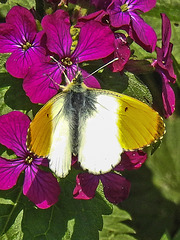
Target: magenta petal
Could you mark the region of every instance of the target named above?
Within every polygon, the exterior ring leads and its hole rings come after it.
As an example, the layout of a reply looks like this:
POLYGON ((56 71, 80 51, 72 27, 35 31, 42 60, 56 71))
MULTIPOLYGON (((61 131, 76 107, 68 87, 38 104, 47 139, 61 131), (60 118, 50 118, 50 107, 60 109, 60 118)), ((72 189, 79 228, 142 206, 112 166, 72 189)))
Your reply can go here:
POLYGON ((147 51, 151 52, 155 50, 157 39, 156 33, 155 32, 152 27, 147 24, 142 18, 135 13, 131 13, 131 17, 132 21, 131 22, 132 32, 130 31, 129 33, 131 38, 142 47, 147 51))
POLYGON ((51 98, 55 95, 56 95, 59 89, 59 84, 60 84, 62 80, 61 78, 62 72, 60 68, 56 63, 44 62, 45 63, 40 63, 31 67, 23 82, 23 87, 25 91, 27 96, 30 98, 31 102, 44 104, 51 98))
POLYGON ((78 157, 73 155, 72 158, 71 164, 72 166, 76 164, 78 160, 78 157))
POLYGON ((20 47, 17 46, 17 49, 13 51, 11 55, 8 59, 6 63, 6 67, 8 72, 13 76, 17 78, 24 78, 26 75, 29 69, 32 64, 36 64, 41 61, 45 58, 45 49, 42 45, 41 47, 41 41, 43 37, 44 33, 42 31, 37 34, 33 44, 32 45, 29 49, 25 51, 20 47))
POLYGON ((26 167, 25 163, 24 165, 24 160, 20 159, 8 160, 4 158, 0 157, 0 190, 6 190, 11 188, 15 185, 16 185, 18 178, 20 174, 26 167))
POLYGON ((15 154, 20 157, 24 157, 26 153, 26 143, 27 131, 30 123, 30 119, 24 114, 18 111, 14 111, 7 114, 0 116, 0 143, 4 145, 8 148, 14 151, 15 154))
POLYGON ((102 177, 99 179, 101 179, 104 189, 104 193, 106 198, 112 203, 117 204, 123 201, 128 197, 131 185, 130 182, 120 175, 113 173, 108 173, 100 176, 102 177))
POLYGON ((53 173, 43 171, 37 168, 37 166, 33 165, 27 167, 25 170, 25 176, 23 188, 23 194, 27 196, 36 206, 43 209, 48 208, 53 205, 58 201, 58 197, 60 193, 60 188, 56 178, 51 174, 53 173))
POLYGON ((49 50, 57 54, 61 57, 66 56, 66 57, 70 55, 70 51, 72 42, 72 39, 70 33, 70 24, 69 17, 68 13, 62 10, 57 10, 56 12, 50 15, 47 15, 43 18, 42 23, 43 28, 45 31, 47 35, 47 45, 49 50))
POLYGON ((164 53, 163 48, 156 47, 157 57, 157 61, 154 62, 154 65, 158 70, 160 66, 161 70, 159 71, 167 72, 166 76, 170 82, 175 83, 176 79, 176 74, 175 76, 173 65, 173 61, 171 57, 172 47, 173 49, 173 44, 171 43, 169 43, 167 54, 165 56, 164 53))
POLYGON ((79 173, 76 177, 76 186, 73 192, 73 197, 76 199, 82 199, 86 200, 91 199, 95 196, 96 189, 98 185, 99 181, 99 177, 92 174, 84 173, 80 174, 79 173))
POLYGON ((167 118, 172 115, 175 109, 175 95, 173 89, 172 89, 168 80, 166 76, 163 72, 160 72, 160 74, 162 78, 162 96, 164 108, 164 114, 166 118, 167 118))
POLYGON ((123 70, 124 66, 128 61, 130 57, 131 52, 129 47, 127 45, 126 40, 123 39, 123 36, 119 35, 119 37, 117 34, 114 45, 115 45, 115 49, 114 53, 110 55, 104 59, 105 63, 106 63, 116 58, 118 58, 118 60, 114 62, 109 66, 112 71, 115 72, 119 72, 123 70))
POLYGON ((131 170, 140 168, 147 158, 147 154, 144 152, 140 150, 136 150, 138 151, 130 151, 122 153, 121 158, 121 162, 116 166, 114 170, 118 171, 131 170))
POLYGON ((107 16, 108 16, 107 12, 103 10, 99 10, 101 11, 92 12, 94 13, 89 14, 86 16, 79 18, 77 24, 76 23, 75 27, 81 27, 87 22, 91 20, 96 20, 94 21, 102 22, 102 19, 106 17, 107 16))
POLYGON ((6 63, 6 68, 9 73, 13 76, 17 78, 23 78, 27 73, 29 67, 29 63, 27 58, 26 57, 26 53, 20 48, 19 48, 11 54, 11 55, 8 59, 6 63))
POLYGON ((164 56, 166 56, 168 52, 170 39, 171 37, 171 26, 170 21, 166 15, 167 14, 161 14, 162 22, 162 47, 164 56))
POLYGON ((123 26, 124 25, 129 25, 130 21, 130 16, 128 11, 124 12, 122 12, 120 6, 122 5, 122 1, 118 0, 114 0, 109 6, 107 10, 107 11, 109 15, 111 25, 116 28, 119 27, 123 26))
POLYGON ((30 11, 23 7, 19 6, 14 6, 8 13, 6 17, 6 23, 13 25, 16 30, 16 37, 19 37, 19 41, 21 38, 21 40, 25 39, 28 41, 33 41, 34 38, 36 34, 37 29, 36 28, 36 23, 34 18, 30 11))
MULTIPOLYGON (((156 0, 133 0, 131 1, 130 2, 131 3, 128 3, 129 7, 130 12, 131 11, 138 10, 143 12, 147 12, 151 10, 151 9, 155 7, 156 3, 156 0)), ((126 2, 129 2, 130 1, 126 1, 126 2)))
POLYGON ((76 48, 72 55, 72 57, 76 58, 79 63, 86 61, 100 59, 105 57, 112 53, 114 50, 114 35, 108 26, 105 26, 98 22, 94 21, 89 21, 91 22, 86 23, 81 29, 79 37, 79 40, 76 48))
POLYGON ((101 88, 101 87, 97 79, 93 76, 91 76, 93 75, 89 76, 90 74, 85 71, 86 70, 81 69, 81 72, 84 79, 84 83, 87 87, 92 88, 101 88))
POLYGON ((97 9, 106 9, 110 3, 112 1, 110 0, 104 0, 106 1, 102 0, 91 0, 92 4, 94 4, 97 9))
POLYGON ((10 53, 17 49, 18 41, 15 36, 15 31, 14 26, 11 25, 6 23, 1 23, 0 26, 0 53, 10 53))

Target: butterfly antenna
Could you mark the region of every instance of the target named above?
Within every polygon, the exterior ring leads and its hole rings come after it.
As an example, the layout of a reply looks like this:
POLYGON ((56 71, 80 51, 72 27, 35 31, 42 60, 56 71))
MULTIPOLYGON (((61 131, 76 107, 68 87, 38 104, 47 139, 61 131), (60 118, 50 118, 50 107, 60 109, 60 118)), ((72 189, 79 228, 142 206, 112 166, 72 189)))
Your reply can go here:
POLYGON ((57 60, 52 56, 50 56, 51 59, 58 64, 58 66, 61 70, 65 78, 65 81, 67 85, 71 82, 70 81, 67 75, 64 70, 64 68, 67 72, 67 68, 63 65, 57 60))
POLYGON ((86 77, 83 79, 85 79, 91 76, 100 70, 104 68, 114 62, 118 60, 118 58, 116 58, 107 63, 102 66, 90 74, 86 77))

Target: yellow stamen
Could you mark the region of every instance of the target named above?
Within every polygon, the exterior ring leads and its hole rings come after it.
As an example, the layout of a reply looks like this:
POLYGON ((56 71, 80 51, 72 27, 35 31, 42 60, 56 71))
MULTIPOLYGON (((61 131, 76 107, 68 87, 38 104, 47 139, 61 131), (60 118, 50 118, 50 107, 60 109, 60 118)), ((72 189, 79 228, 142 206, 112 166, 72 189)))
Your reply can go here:
POLYGON ((128 5, 126 4, 124 4, 120 7, 122 12, 126 12, 128 9, 128 5))
POLYGON ((33 160, 33 156, 32 155, 28 155, 25 160, 25 161, 27 164, 31 164, 33 160))
POLYGON ((73 64, 70 58, 68 57, 64 57, 66 58, 61 59, 62 64, 64 65, 71 66, 73 64))
POLYGON ((22 49, 25 51, 29 49, 32 45, 31 43, 27 42, 24 44, 23 43, 22 49))

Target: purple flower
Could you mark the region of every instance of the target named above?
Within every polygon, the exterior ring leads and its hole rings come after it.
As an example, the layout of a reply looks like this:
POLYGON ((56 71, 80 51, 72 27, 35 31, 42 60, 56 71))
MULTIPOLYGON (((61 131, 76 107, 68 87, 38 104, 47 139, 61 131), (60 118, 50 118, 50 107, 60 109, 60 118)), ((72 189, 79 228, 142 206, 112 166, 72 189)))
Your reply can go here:
POLYGON ((174 44, 170 43, 171 31, 171 26, 170 22, 168 18, 165 14, 161 14, 162 22, 162 48, 156 47, 157 56, 157 60, 154 61, 152 65, 156 68, 156 71, 160 74, 162 81, 162 96, 164 108, 164 114, 167 119, 174 112, 175 108, 175 97, 174 92, 170 85, 170 83, 175 83, 176 79, 176 76, 174 72, 173 65, 173 61, 171 58, 171 54, 173 46, 173 45, 174 44))
POLYGON ((58 201, 58 197, 60 193, 60 188, 58 183, 55 177, 49 172, 42 171, 39 167, 40 165, 48 167, 48 159, 38 158, 28 151, 26 147, 26 137, 28 129, 30 123, 30 119, 22 113, 17 111, 15 111, 4 115, 0 116, 0 143, 12 150, 19 157, 16 159, 7 159, 0 156, 0 190, 6 190, 12 188, 17 182, 20 173, 24 171, 23 194, 27 196, 37 206, 44 209, 50 207, 58 201))
MULTIPOLYGON (((127 198, 129 194, 130 188, 130 182, 123 177, 119 174, 111 172, 111 173, 102 174, 100 175, 96 175, 85 173, 81 173, 77 175, 76 180, 76 186, 73 192, 73 195, 75 199, 82 199, 86 200, 91 199, 95 196, 96 189, 99 183, 99 179, 102 182, 105 196, 111 203, 117 204, 121 202, 127 198)), ((122 158, 120 163, 116 166, 114 170, 116 171, 120 171, 136 169, 140 168, 147 158, 147 154, 142 151, 134 151, 130 152, 124 152, 121 157, 122 158)))
MULTIPOLYGON (((71 51, 72 43, 72 39, 70 33, 70 27, 71 27, 68 14, 62 10, 57 10, 54 14, 45 16, 42 21, 42 25, 47 35, 47 46, 56 60, 54 61, 47 57, 47 61, 33 66, 31 68, 24 80, 23 85, 24 89, 26 93, 29 97, 32 102, 37 103, 45 103, 53 96, 58 92, 60 83, 62 82, 62 72, 66 69, 68 78, 72 80, 77 72, 77 64, 86 61, 94 60, 103 58, 111 54, 114 50, 114 36, 112 32, 107 25, 105 26, 98 22, 90 21, 84 25, 81 29, 78 43, 74 51, 71 51)), ((78 69, 82 71, 82 74, 85 79, 85 84, 90 87, 101 88, 98 82, 93 76, 87 77, 89 74, 84 70, 78 68, 78 69)))
POLYGON ((98 9, 102 9, 106 10, 106 9, 111 2, 111 0, 91 0, 91 2, 94 6, 95 5, 96 8, 98 9))
POLYGON ((8 72, 13 76, 18 78, 22 78, 26 75, 30 65, 37 62, 45 56, 45 50, 43 46, 45 40, 45 36, 43 31, 37 33, 36 24, 35 20, 33 16, 30 11, 25 8, 18 6, 14 6, 8 13, 6 17, 6 23, 0 23, 0 53, 12 53, 8 59, 6 63, 6 67, 8 72))
POLYGON ((104 59, 104 60, 106 63, 111 61, 112 60, 116 58, 118 58, 118 60, 114 62, 109 66, 113 72, 117 72, 122 71, 125 65, 128 61, 131 54, 131 53, 130 49, 128 45, 124 34, 116 33, 115 36, 115 43, 114 41, 115 50, 114 52, 104 59))
POLYGON ((99 10, 99 11, 94 12, 85 16, 78 18, 78 23, 77 21, 76 27, 77 27, 81 28, 84 24, 91 20, 94 20, 98 22, 104 23, 108 23, 108 14, 107 12, 103 10, 99 10))
POLYGON ((109 173, 101 175, 96 175, 85 173, 81 173, 77 175, 76 180, 76 186, 73 192, 73 195, 75 199, 82 199, 86 200, 91 199, 95 196, 96 189, 99 183, 99 179, 102 182, 105 196, 108 200, 109 201, 115 204, 117 204, 121 202, 127 198, 129 194, 130 186, 130 182, 120 175, 115 173, 109 173))
POLYGON ((147 158, 147 154, 141 150, 136 150, 138 151, 131 151, 123 152, 121 156, 121 162, 116 166, 114 170, 118 171, 131 170, 137 169, 141 167, 144 162, 145 162, 147 158))
POLYGON ((156 45, 157 39, 155 31, 139 16, 141 12, 147 12, 152 9, 155 5, 156 4, 156 0, 113 0, 111 4, 108 7, 107 11, 109 15, 111 25, 116 28, 124 28, 129 34, 132 39, 142 47, 146 50, 151 52, 154 51, 156 45))

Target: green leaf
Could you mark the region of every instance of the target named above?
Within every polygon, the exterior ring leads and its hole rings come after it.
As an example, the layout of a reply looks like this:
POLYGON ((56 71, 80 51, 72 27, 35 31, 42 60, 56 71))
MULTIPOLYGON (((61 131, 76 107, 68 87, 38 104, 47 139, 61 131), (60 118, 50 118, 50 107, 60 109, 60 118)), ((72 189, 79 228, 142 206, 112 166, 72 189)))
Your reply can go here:
POLYGON ((22 182, 22 178, 20 178, 16 187, 6 191, 0 191, 0 233, 1 239, 22 239, 23 234, 22 231, 22 221, 23 215, 22 204, 20 200, 22 196, 22 188, 21 186, 22 182))
POLYGON ((14 222, 14 223, 9 229, 1 238, 1 240, 10 240, 8 239, 14 240, 18 240, 16 239, 20 240, 23 239, 23 234, 21 226, 22 222, 23 214, 23 210, 21 210, 17 216, 14 222))
POLYGON ((173 238, 173 240, 179 240, 180 238, 180 229, 175 235, 173 238))
POLYGON ((170 236, 168 232, 164 233, 160 240, 171 240, 170 236))
POLYGON ((19 110, 24 112, 25 113, 29 112, 32 108, 35 113, 40 108, 39 106, 31 103, 29 99, 26 95, 22 87, 22 79, 17 79, 11 76, 10 74, 6 73, 0 73, 0 115, 7 113, 13 110, 19 110))
POLYGON ((69 240, 69 239, 76 240, 99 240, 99 232, 103 227, 103 222, 102 215, 111 214, 112 210, 110 204, 107 203, 99 193, 97 193, 95 198, 89 201, 73 199, 72 193, 75 186, 75 176, 77 171, 72 172, 66 179, 62 179, 60 183, 62 191, 61 192, 59 202, 55 205, 48 209, 39 209, 22 194, 23 175, 18 181, 18 185, 7 191, 0 191, 0 239, 36 239, 42 240, 46 239, 69 240))
POLYGON ((13 0, 9 0, 4 3, 0 2, 0 16, 1 18, 5 18, 8 12, 13 6, 17 6, 17 4, 21 6, 26 7, 28 9, 30 9, 34 7, 34 8, 36 7, 35 0, 17 0, 19 1, 13 0))
POLYGON ((180 153, 180 119, 171 117, 171 118, 166 121, 166 131, 167 131, 162 141, 162 143, 160 147, 153 156, 150 161, 147 162, 148 167, 153 171, 153 180, 154 184, 158 187, 165 198, 175 203, 179 204, 180 202, 180 163, 179 159, 180 153))
POLYGON ((110 239, 116 240, 120 239, 127 240, 134 240, 137 239, 132 236, 132 233, 134 236, 135 232, 128 224, 124 223, 124 221, 131 220, 132 220, 131 217, 128 212, 125 211, 115 206, 113 208, 113 214, 112 212, 111 216, 103 216, 104 226, 102 232, 100 232, 100 239, 103 240, 112 240, 110 239))

